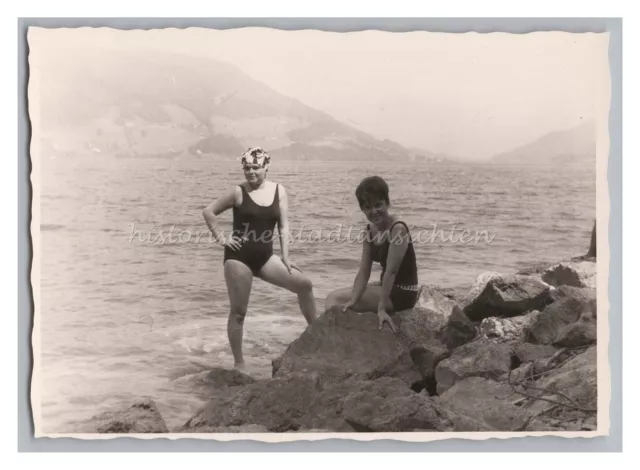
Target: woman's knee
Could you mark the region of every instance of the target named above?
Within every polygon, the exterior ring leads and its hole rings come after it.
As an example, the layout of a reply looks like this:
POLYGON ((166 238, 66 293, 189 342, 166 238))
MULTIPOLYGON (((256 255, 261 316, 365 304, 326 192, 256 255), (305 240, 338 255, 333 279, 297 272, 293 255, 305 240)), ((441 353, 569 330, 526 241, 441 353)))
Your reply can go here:
POLYGON ((299 294, 307 294, 313 291, 313 285, 312 281, 308 278, 305 277, 298 282, 296 286, 296 293, 299 294))
POLYGON ((241 307, 233 307, 232 309, 231 307, 229 319, 234 322, 240 325, 243 325, 246 316, 247 310, 248 309, 241 307))
POLYGON ((338 305, 340 305, 345 302, 343 302, 342 295, 340 290, 334 290, 328 294, 325 300, 325 309, 328 309, 332 307, 338 305))
POLYGON ((312 291, 313 291, 313 282, 307 277, 305 277, 300 284, 300 291, 304 293, 308 293, 312 291))

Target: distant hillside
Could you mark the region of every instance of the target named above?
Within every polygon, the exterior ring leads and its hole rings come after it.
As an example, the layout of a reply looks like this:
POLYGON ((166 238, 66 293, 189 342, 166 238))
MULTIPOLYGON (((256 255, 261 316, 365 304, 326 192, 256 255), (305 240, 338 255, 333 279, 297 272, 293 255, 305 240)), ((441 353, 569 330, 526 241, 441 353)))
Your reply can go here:
POLYGON ((590 121, 572 129, 549 133, 527 145, 493 157, 492 161, 496 162, 529 165, 546 164, 590 162, 595 161, 596 145, 596 131, 594 122, 590 121))
POLYGON ((296 100, 280 94, 231 65, 209 59, 151 51, 86 50, 79 45, 76 50, 41 51, 35 66, 31 56, 31 78, 37 77, 40 90, 41 139, 47 151, 70 155, 110 154, 123 155, 151 155, 210 154, 220 158, 237 157, 242 150, 250 146, 262 146, 272 153, 288 159, 319 160, 409 160, 412 154, 401 145, 387 140, 378 140, 296 100))

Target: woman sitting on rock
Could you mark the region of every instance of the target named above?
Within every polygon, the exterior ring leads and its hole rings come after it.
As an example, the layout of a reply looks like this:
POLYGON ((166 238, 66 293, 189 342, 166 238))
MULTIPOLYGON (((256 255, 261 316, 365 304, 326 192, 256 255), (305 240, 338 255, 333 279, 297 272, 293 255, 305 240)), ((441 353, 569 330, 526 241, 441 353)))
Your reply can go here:
POLYGON ((390 202, 388 184, 378 176, 366 177, 358 186, 355 194, 361 209, 369 221, 363 243, 361 262, 353 287, 335 290, 327 296, 325 307, 329 308, 336 305, 343 305, 343 311, 350 309, 360 312, 377 312, 380 329, 386 322, 395 334, 396 328, 389 314, 414 307, 419 297, 419 287, 415 254, 409 228, 400 218, 389 213, 390 202), (373 261, 380 263, 382 270, 380 282, 368 283, 373 261))

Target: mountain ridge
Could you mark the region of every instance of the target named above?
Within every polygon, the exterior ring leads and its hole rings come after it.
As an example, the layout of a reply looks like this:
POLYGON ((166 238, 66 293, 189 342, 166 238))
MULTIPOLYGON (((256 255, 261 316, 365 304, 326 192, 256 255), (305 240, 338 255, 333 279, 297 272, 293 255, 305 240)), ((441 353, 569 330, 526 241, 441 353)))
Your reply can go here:
POLYGON ((210 154, 218 158, 233 158, 250 146, 262 146, 275 155, 298 160, 411 160, 411 152, 399 143, 386 139, 380 140, 296 99, 282 94, 246 74, 234 65, 208 58, 149 50, 144 52, 118 51, 106 48, 98 53, 78 47, 69 54, 41 52, 33 64, 32 73, 40 73, 40 128, 45 149, 52 152, 71 154, 161 155, 210 154))
POLYGON ((496 155, 490 158, 490 162, 534 165, 560 163, 566 164, 571 163, 590 162, 595 161, 596 143, 596 132, 594 120, 590 120, 571 128, 554 131, 543 135, 530 143, 496 155))

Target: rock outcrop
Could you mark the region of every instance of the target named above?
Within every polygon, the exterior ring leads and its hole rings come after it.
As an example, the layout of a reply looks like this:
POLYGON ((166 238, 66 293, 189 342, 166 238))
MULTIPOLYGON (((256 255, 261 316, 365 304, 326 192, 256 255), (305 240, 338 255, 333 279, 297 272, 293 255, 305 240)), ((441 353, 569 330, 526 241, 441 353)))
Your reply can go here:
POLYGON ((442 405, 448 409, 475 421, 484 429, 495 431, 523 431, 531 418, 531 413, 514 404, 519 397, 513 393, 509 385, 505 383, 479 377, 469 377, 458 382, 440 396, 442 405))
POLYGON ((518 362, 523 363, 534 363, 538 361, 543 361, 551 357, 558 352, 558 349, 550 345, 543 345, 528 343, 519 343, 514 346, 513 351, 518 362))
MULTIPOLYGON (((174 432, 194 433, 329 432, 444 432, 596 430, 596 329, 597 311, 596 292, 586 281, 587 268, 566 274, 563 263, 536 268, 531 274, 505 275, 491 272, 480 275, 465 297, 434 286, 423 286, 420 302, 412 309, 395 313, 392 318, 398 330, 395 335, 389 328, 379 329, 376 313, 343 312, 338 306, 327 310, 272 362, 272 378, 259 381, 237 371, 214 369, 188 378, 195 391, 206 395, 208 402, 174 432)), ((144 401, 122 411, 97 416, 84 424, 96 432, 169 432, 153 402, 144 401)))
POLYGON ((597 281, 596 270, 597 266, 595 262, 585 261, 575 261, 571 262, 565 262, 556 264, 546 269, 542 275, 542 280, 548 284, 556 287, 566 285, 566 286, 596 288, 597 281))
POLYGON ((531 326, 528 333, 528 341, 543 344, 573 345, 580 346, 595 341, 595 325, 597 314, 597 305, 594 289, 565 289, 555 296, 557 300, 546 307, 531 326), (586 323, 591 323, 591 325, 576 325, 577 322, 586 323))
POLYGON ((214 397, 181 428, 179 432, 206 432, 210 429, 225 427, 253 425, 263 426, 271 432, 282 432, 299 429, 303 427, 313 428, 348 429, 338 414, 338 399, 345 396, 353 385, 348 381, 336 383, 326 389, 317 376, 302 374, 292 374, 287 376, 259 382, 233 389, 214 397))
POLYGON ((412 392, 396 380, 387 378, 383 378, 378 380, 362 383, 357 391, 351 392, 344 401, 343 408, 344 417, 354 430, 362 432, 427 431, 453 431, 453 426, 440 410, 440 406, 437 401, 426 395, 412 392))
POLYGON ((492 275, 482 289, 474 288, 474 295, 470 295, 463 310, 469 319, 473 321, 480 321, 485 318, 492 317, 511 317, 520 315, 533 310, 539 310, 551 302, 551 287, 534 276, 513 275, 505 276, 492 275))
POLYGON ((493 341, 510 342, 525 341, 529 330, 533 326, 542 312, 534 310, 526 314, 517 317, 505 318, 488 317, 483 320, 480 325, 480 332, 482 336, 493 341))
POLYGON ((579 431, 584 430, 588 431, 597 429, 597 352, 596 347, 592 346, 584 352, 575 356, 559 367, 550 371, 543 377, 536 381, 534 389, 527 389, 528 393, 536 397, 536 399, 526 398, 524 406, 533 417, 526 429, 530 431, 555 431, 564 430, 579 431))
POLYGON ((512 350, 508 345, 484 340, 478 340, 455 349, 450 356, 440 362, 436 368, 435 377, 437 384, 437 392, 440 394, 452 387, 456 382, 469 377, 481 377, 491 379, 496 379, 511 369, 512 359, 512 350))
MULTIPOLYGON (((412 361, 407 346, 387 328, 379 331, 376 313, 359 313, 349 310, 344 313, 340 307, 333 307, 325 312, 290 345, 281 357, 273 361, 273 378, 282 378, 294 373, 315 374, 325 380, 340 381, 348 378, 365 379, 374 379, 382 376, 399 378, 409 386, 415 382, 421 380, 421 376, 412 361)), ((428 315, 409 311, 394 315, 394 322, 411 337, 417 334, 413 329, 412 317, 420 316, 427 321, 428 315), (406 318, 401 318, 404 313, 406 318)))
MULTIPOLYGON (((577 355, 569 360, 559 368, 552 373, 541 379, 537 382, 538 388, 546 389, 550 392, 561 392, 582 407, 591 407, 595 406, 597 398, 597 348, 594 345, 582 353, 577 355)), ((552 393, 543 393, 542 397, 550 398, 552 393)), ((538 402, 537 406, 548 407, 549 403, 543 405, 538 402)))
POLYGON ((465 344, 475 338, 478 333, 478 328, 469 319, 463 311, 457 304, 452 309, 451 313, 446 324, 440 332, 438 336, 441 341, 445 344, 447 348, 452 349, 465 344))
POLYGON ((451 313, 453 308, 457 304, 456 302, 455 293, 446 290, 436 286, 426 285, 422 287, 418 305, 418 306, 438 313, 443 317, 443 321, 447 320, 451 313))
MULTIPOLYGON (((411 310, 396 313, 392 318, 399 330, 396 335, 386 328, 379 331, 375 314, 360 314, 335 308, 328 310, 274 361, 272 379, 228 387, 215 396, 181 428, 179 432, 233 432, 216 430, 240 429, 247 426, 270 432, 301 432, 318 429, 324 432, 509 431, 513 432, 543 429, 596 429, 592 408, 562 413, 550 411, 549 402, 537 397, 570 405, 582 400, 588 405, 595 383, 595 358, 592 352, 581 354, 577 347, 587 344, 595 337, 595 293, 592 289, 564 286, 554 289, 538 279, 527 276, 503 276, 491 273, 480 280, 466 299, 455 299, 434 288, 423 290, 422 302, 411 310), (465 309, 475 315, 475 321, 466 314, 465 309)), ((240 379, 228 379, 233 385, 240 379)))
POLYGON ((157 408, 156 403, 152 400, 146 399, 135 402, 130 406, 122 410, 106 412, 95 416, 88 420, 77 425, 74 432, 85 433, 168 433, 169 431, 164 420, 157 408))
POLYGON ((417 341, 409 342, 411 358, 425 381, 425 386, 428 387, 430 393, 435 394, 435 369, 440 361, 448 357, 453 349, 467 343, 476 337, 478 329, 466 316, 459 306, 455 303, 444 326, 431 324, 422 335, 418 336, 417 341))
MULTIPOLYGON (((436 367, 441 361, 449 356, 451 352, 445 345, 436 341, 430 344, 426 344, 419 346, 413 347, 410 352, 413 363, 417 366, 422 378, 426 381, 435 381, 435 375, 436 367)), ((427 385, 425 381, 425 386, 427 385)))

